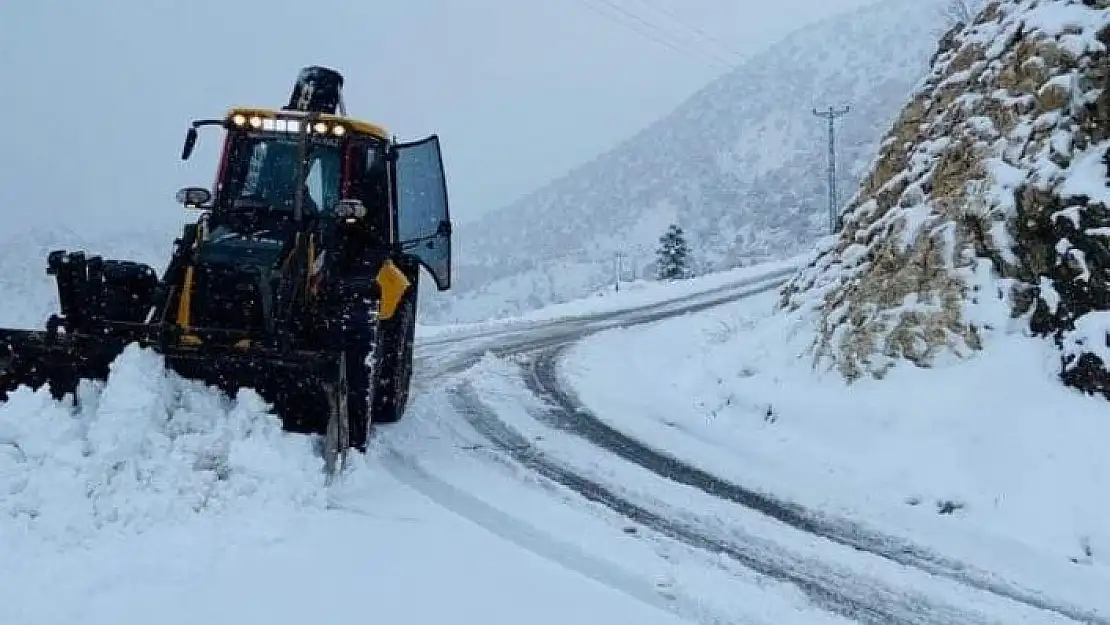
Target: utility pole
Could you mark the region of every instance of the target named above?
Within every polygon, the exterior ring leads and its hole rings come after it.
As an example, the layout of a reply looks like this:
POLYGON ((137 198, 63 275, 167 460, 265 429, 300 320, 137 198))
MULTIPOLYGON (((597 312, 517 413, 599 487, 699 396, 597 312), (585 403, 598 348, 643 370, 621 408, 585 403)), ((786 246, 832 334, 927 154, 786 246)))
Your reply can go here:
POLYGON ((622 264, 622 252, 617 251, 615 257, 615 291, 618 292, 620 291, 620 287, 622 264))
POLYGON ((831 106, 825 111, 820 111, 816 108, 812 110, 816 116, 828 119, 828 204, 830 233, 835 233, 837 229, 837 213, 838 201, 836 183, 835 119, 848 114, 850 110, 849 106, 838 109, 831 106))

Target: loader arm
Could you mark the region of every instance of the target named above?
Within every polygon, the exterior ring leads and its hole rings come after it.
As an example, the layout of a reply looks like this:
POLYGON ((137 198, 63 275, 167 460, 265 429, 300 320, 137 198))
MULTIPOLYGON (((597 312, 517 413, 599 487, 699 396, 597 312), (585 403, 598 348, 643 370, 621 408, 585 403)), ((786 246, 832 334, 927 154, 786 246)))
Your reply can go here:
POLYGON ((169 262, 160 281, 158 290, 148 319, 155 324, 180 323, 179 315, 181 295, 186 282, 187 270, 192 261, 192 251, 195 246, 202 222, 185 225, 182 236, 174 240, 174 248, 169 262))

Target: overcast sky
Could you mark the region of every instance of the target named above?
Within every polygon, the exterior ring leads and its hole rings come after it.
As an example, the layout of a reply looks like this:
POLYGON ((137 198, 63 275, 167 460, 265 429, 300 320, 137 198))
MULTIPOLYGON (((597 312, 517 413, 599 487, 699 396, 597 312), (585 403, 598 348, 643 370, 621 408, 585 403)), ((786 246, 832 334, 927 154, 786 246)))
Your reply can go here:
POLYGON ((807 23, 865 4, 870 0, 399 0, 395 2, 252 0, 100 0, 96 1, 20 0, 0 2, 0 90, 3 94, 4 130, 0 132, 0 210, 20 223, 45 224, 56 216, 79 228, 123 227, 124 222, 160 223, 181 219, 172 195, 186 184, 211 185, 218 133, 203 134, 196 158, 184 164, 178 159, 186 125, 193 118, 221 115, 230 104, 283 105, 299 68, 316 63, 339 68, 347 76, 346 97, 350 114, 382 124, 404 140, 438 132, 443 140, 455 217, 465 219, 501 206, 609 148, 664 114, 733 64, 807 23))

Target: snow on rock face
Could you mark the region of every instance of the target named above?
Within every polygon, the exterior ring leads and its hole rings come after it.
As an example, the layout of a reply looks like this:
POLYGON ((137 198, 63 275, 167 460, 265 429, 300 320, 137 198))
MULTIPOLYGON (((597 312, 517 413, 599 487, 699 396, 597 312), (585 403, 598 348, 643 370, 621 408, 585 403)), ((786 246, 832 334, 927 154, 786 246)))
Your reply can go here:
POLYGON ((0 406, 0 550, 21 536, 32 535, 64 546, 78 544, 100 530, 141 531, 156 523, 174 521, 195 513, 220 513, 250 500, 252 505, 323 506, 322 460, 311 451, 311 438, 283 434, 281 423, 257 394, 245 391, 231 400, 197 382, 185 380, 166 370, 159 354, 132 345, 113 363, 107 383, 81 382, 79 410, 70 402, 53 400, 45 389, 35 392, 23 386, 0 406))
POLYGON ((1062 349, 1062 379, 1073 386, 1110 395, 1105 310, 1108 300, 1110 209, 1107 164, 1110 153, 1110 93, 1105 90, 1110 71, 1110 3, 1106 0, 997 0, 987 5, 970 25, 947 32, 925 78, 885 138, 866 178, 847 208, 841 233, 823 241, 809 262, 784 288, 780 305, 789 310, 810 310, 820 319, 813 351, 817 363, 832 364, 850 380, 865 375, 880 377, 902 359, 927 367, 943 356, 966 356, 981 348, 987 332, 1026 323, 1033 333, 1052 337, 1062 349))

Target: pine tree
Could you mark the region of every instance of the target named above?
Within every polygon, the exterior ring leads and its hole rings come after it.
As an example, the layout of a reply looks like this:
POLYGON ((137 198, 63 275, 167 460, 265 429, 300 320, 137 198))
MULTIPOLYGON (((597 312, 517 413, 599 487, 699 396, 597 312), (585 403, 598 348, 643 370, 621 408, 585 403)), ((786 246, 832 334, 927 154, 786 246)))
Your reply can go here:
POLYGON ((672 224, 659 239, 660 246, 657 251, 657 277, 661 280, 675 280, 689 277, 689 257, 690 253, 683 230, 676 224, 672 224))

